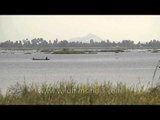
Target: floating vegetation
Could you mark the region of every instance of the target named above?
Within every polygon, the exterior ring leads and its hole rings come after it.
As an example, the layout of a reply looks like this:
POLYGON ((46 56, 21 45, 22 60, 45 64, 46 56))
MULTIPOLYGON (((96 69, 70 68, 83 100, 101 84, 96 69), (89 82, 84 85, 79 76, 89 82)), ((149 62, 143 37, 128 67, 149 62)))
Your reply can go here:
POLYGON ((85 52, 81 51, 57 51, 55 52, 51 53, 53 54, 85 54, 85 52))
POLYGON ((26 54, 33 54, 30 52, 25 52, 27 53, 23 53, 26 54))
POLYGON ((47 53, 52 54, 96 54, 98 53, 93 51, 79 50, 72 49, 66 48, 64 48, 60 50, 46 49, 40 51, 43 52, 49 54, 47 53))
POLYGON ((3 51, 0 53, 7 53, 9 52, 3 51))
POLYGON ((117 49, 119 50, 115 49, 117 50, 112 49, 110 50, 100 50, 97 52, 113 52, 117 53, 121 52, 125 52, 126 51, 122 50, 117 49))
POLYGON ((160 52, 160 50, 158 49, 154 49, 149 51, 152 53, 156 53, 160 52))

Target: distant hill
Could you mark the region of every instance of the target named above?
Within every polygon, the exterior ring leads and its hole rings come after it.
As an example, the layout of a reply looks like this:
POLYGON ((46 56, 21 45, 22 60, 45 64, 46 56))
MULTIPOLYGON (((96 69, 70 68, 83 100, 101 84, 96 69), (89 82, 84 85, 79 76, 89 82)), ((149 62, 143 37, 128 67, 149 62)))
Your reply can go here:
POLYGON ((103 40, 99 37, 93 34, 88 34, 82 37, 78 37, 70 39, 68 40, 71 41, 76 41, 89 43, 92 38, 94 41, 98 41, 99 42, 103 40))

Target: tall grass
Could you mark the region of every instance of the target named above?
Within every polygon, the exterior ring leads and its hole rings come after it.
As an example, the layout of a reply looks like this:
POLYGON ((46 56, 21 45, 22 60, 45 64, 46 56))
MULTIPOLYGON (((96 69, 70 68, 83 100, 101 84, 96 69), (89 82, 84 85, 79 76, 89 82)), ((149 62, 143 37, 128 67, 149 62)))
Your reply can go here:
POLYGON ((45 84, 45 83, 38 86, 35 84, 25 84, 27 83, 20 84, 18 83, 8 88, 5 94, 0 94, 0 104, 7 104, 5 105, 15 104, 22 105, 20 104, 27 105, 33 105, 31 104, 38 105, 42 104, 45 105, 50 104, 54 105, 58 104, 59 105, 93 105, 93 104, 97 105, 101 104, 102 105, 125 105, 146 104, 160 104, 160 87, 150 88, 144 89, 143 85, 139 88, 128 87, 124 84, 120 83, 115 84, 117 85, 111 85, 113 84, 109 82, 105 83, 81 84, 79 84, 73 81, 69 81, 71 82, 61 82, 53 84, 45 84))
MULTIPOLYGON (((151 83, 151 87, 153 87, 153 85, 156 74, 157 71, 160 66, 160 60, 159 60, 155 68, 152 79, 151 83)), ((159 75, 158 82, 160 80, 160 76, 159 75)))

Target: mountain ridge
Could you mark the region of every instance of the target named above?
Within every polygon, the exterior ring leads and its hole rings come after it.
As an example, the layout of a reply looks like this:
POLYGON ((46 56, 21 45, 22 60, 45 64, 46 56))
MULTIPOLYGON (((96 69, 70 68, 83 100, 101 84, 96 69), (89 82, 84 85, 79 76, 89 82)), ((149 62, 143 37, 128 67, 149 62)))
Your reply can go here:
POLYGON ((77 37, 69 39, 69 41, 75 41, 84 42, 88 42, 89 43, 92 38, 94 41, 100 41, 104 40, 94 34, 90 33, 86 35, 81 37, 77 37))

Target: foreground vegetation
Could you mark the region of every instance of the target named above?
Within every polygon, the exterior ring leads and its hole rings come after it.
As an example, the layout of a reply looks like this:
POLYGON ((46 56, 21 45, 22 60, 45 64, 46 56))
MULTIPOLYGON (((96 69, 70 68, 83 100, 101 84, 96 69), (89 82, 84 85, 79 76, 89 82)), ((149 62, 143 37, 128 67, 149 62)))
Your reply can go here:
POLYGON ((27 83, 20 84, 18 83, 14 85, 9 87, 5 94, 0 94, 0 104, 10 104, 8 105, 15 104, 19 104, 17 105, 26 104, 30 104, 28 105, 34 104, 36 105, 41 104, 45 105, 49 104, 68 105, 91 105, 96 104, 96 105, 100 104, 105 105, 120 105, 125 104, 123 105, 148 104, 160 104, 160 91, 159 87, 157 87, 150 89, 151 88, 144 89, 144 87, 139 88, 132 88, 128 87, 124 84, 120 83, 117 83, 117 85, 112 85, 110 82, 101 84, 96 83, 92 84, 79 84, 73 81, 69 82, 63 82, 52 84, 43 84, 39 86, 38 86, 34 84, 25 84, 27 83))

